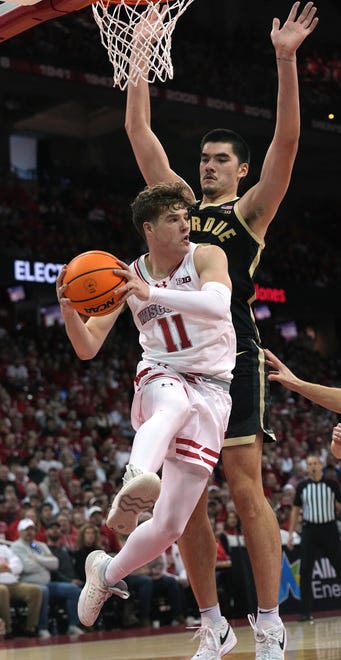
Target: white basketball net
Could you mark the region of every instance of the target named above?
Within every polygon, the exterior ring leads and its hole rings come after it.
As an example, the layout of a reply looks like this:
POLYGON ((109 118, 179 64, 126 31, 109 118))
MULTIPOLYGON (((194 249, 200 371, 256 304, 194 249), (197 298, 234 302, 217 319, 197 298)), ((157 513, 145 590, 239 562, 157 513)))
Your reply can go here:
POLYGON ((157 78, 163 82, 168 78, 173 79, 173 67, 171 57, 171 39, 177 20, 194 0, 169 0, 168 2, 155 4, 152 0, 136 0, 133 5, 127 0, 120 0, 119 4, 110 3, 106 0, 98 0, 92 7, 95 20, 99 27, 101 36, 101 42, 107 50, 109 59, 114 68, 113 85, 125 89, 129 81, 136 85, 140 78, 152 83, 157 78))

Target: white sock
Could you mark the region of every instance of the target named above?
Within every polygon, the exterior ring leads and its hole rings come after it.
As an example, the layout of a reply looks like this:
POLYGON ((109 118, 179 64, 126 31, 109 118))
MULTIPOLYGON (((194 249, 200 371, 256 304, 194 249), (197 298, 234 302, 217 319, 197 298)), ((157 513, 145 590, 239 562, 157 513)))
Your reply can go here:
POLYGON ((271 622, 276 625, 280 624, 282 622, 279 613, 279 608, 278 604, 275 608, 269 609, 263 609, 258 607, 257 612, 257 620, 256 622, 259 627, 261 627, 261 624, 266 621, 271 622))
POLYGON ((199 608, 201 616, 201 626, 210 626, 221 623, 221 619, 222 617, 219 604, 218 602, 215 606, 208 608, 199 608))

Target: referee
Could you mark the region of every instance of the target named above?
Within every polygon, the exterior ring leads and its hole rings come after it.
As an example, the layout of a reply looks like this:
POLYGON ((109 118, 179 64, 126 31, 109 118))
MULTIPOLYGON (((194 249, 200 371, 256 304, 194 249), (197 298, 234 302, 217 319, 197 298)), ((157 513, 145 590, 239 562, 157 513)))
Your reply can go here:
POLYGON ((336 481, 324 478, 322 470, 322 464, 320 459, 317 455, 309 454, 307 458, 307 468, 308 478, 300 482, 297 487, 291 515, 287 547, 291 550, 293 546, 293 533, 296 527, 301 511, 303 515, 300 551, 301 551, 300 579, 301 601, 301 615, 298 621, 314 621, 311 613, 313 597, 312 596, 311 581, 314 564, 317 555, 321 553, 329 558, 335 569, 339 580, 341 583, 341 544, 336 521, 336 508, 340 510, 341 494, 340 489, 336 481))

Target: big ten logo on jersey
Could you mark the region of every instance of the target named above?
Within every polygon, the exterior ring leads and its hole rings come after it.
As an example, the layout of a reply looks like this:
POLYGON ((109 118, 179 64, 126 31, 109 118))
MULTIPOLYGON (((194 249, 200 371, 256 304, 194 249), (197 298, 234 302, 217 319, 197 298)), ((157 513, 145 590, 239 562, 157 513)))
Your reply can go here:
POLYGON ((191 282, 191 277, 189 276, 183 276, 185 277, 177 278, 176 279, 176 285, 180 285, 185 284, 191 282))
POLYGON ((220 242, 224 242, 232 237, 236 236, 236 231, 233 227, 229 228, 229 223, 224 220, 217 219, 212 217, 201 218, 197 216, 190 216, 190 231, 196 231, 210 234, 217 237, 220 242))

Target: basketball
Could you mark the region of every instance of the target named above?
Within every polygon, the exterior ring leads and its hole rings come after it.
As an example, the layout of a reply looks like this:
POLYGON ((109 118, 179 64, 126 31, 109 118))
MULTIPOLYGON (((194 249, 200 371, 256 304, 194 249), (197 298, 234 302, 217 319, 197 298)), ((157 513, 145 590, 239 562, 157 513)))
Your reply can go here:
POLYGON ((120 268, 115 256, 104 251, 96 250, 92 250, 81 254, 73 258, 67 266, 66 272, 63 280, 63 284, 67 284, 64 294, 65 297, 69 298, 72 306, 79 313, 86 316, 102 316, 110 313, 119 307, 124 293, 118 294, 115 292, 126 283, 126 279, 118 274, 113 272, 113 268, 120 268))

